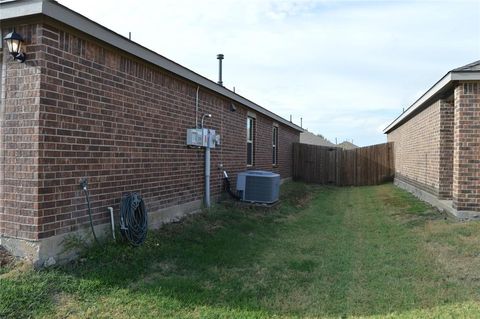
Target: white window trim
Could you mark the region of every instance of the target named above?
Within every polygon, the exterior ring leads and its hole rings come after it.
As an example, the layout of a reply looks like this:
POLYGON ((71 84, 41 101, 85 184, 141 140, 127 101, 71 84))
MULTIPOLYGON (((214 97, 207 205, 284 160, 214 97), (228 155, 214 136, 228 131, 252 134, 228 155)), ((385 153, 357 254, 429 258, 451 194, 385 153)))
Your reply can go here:
POLYGON ((247 167, 251 167, 254 166, 255 162, 254 150, 255 146, 255 137, 254 139, 255 133, 255 118, 249 115, 247 115, 247 148, 250 143, 252 148, 251 155, 251 164, 249 164, 248 151, 247 152, 247 167), (250 134, 249 127, 249 122, 251 126, 251 135, 249 140, 249 132, 250 134))
POLYGON ((275 161, 272 160, 272 167, 273 166, 278 166, 278 143, 279 129, 277 125, 273 125, 272 130, 272 159, 275 158, 275 161))

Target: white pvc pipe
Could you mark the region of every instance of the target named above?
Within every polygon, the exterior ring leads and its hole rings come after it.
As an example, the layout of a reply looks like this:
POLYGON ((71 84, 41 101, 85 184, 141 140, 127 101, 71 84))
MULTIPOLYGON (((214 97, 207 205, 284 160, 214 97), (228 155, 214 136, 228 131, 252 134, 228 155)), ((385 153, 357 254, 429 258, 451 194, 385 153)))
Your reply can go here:
POLYGON ((108 209, 110 212, 111 221, 112 235, 114 240, 116 240, 115 236, 115 232, 114 219, 113 207, 108 207, 108 209))

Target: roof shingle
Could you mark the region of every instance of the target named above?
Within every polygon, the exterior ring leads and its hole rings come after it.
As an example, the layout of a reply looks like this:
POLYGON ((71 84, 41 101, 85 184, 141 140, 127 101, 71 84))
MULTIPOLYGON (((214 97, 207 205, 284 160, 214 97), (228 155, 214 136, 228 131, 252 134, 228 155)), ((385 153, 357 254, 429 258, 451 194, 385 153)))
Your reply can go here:
POLYGON ((465 71, 480 71, 480 60, 473 62, 463 66, 457 68, 452 70, 452 72, 465 71))

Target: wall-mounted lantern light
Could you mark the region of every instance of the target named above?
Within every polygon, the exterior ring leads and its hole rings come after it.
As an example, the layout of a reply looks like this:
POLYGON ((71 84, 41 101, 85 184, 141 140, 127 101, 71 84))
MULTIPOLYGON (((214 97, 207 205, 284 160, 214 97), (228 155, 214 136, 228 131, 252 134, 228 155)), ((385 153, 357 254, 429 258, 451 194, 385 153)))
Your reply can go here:
POLYGON ((13 56, 14 60, 18 60, 21 64, 25 61, 26 57, 25 53, 23 51, 23 47, 24 41, 21 35, 13 31, 5 36, 4 39, 6 41, 9 53, 13 56))

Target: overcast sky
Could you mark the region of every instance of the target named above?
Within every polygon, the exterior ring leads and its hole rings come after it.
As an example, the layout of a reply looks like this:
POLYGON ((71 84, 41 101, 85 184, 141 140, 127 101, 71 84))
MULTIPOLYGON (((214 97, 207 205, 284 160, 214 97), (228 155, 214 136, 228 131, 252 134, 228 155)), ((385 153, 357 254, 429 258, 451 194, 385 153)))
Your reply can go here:
POLYGON ((381 130, 449 70, 480 59, 480 0, 460 1, 352 1, 204 0, 139 0, 135 1, 115 0, 60 0, 59 2, 124 36, 131 32, 134 41, 212 80, 218 81, 216 53, 225 54, 223 80, 225 86, 231 89, 235 86, 236 92, 287 119, 292 113, 294 122, 299 124, 303 116, 303 127, 312 132, 322 134, 333 141, 353 140, 356 145, 383 143, 386 139, 381 130))

